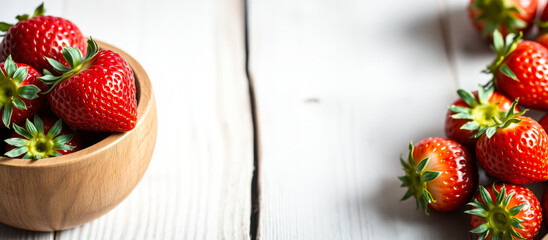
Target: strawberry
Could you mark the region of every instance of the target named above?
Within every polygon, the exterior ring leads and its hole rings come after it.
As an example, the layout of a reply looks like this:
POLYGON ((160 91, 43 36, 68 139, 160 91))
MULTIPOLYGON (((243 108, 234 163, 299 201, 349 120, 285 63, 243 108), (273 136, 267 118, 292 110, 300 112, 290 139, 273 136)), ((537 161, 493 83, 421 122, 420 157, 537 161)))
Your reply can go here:
POLYGON ((520 98, 520 104, 526 107, 540 109, 548 110, 548 78, 548 49, 536 42, 530 41, 520 41, 521 36, 516 36, 510 33, 504 40, 501 34, 496 30, 493 35, 494 39, 494 49, 497 54, 497 57, 484 73, 491 73, 494 78, 486 85, 490 86, 495 85, 496 89, 512 99, 520 98))
POLYGON ((540 17, 539 21, 537 21, 537 23, 539 27, 539 32, 537 38, 534 40, 536 41, 542 45, 548 48, 548 4, 547 4, 544 9, 540 17))
POLYGON ((49 87, 38 79, 42 75, 33 68, 25 64, 15 63, 9 55, 5 62, 0 63, 0 107, 2 110, 2 119, 4 126, 9 128, 11 122, 16 123, 20 123, 45 108, 46 104, 44 95, 38 93, 41 91, 46 91, 49 87))
POLYGON ((470 203, 471 209, 466 211, 470 216, 470 220, 472 228, 471 232, 479 235, 479 240, 488 239, 533 239, 539 232, 542 220, 542 210, 539 202, 531 190, 524 186, 509 184, 494 183, 491 188, 487 189, 479 185, 479 191, 475 196, 474 200, 470 203))
POLYGON ((478 175, 475 163, 471 155, 466 148, 457 142, 449 139, 434 137, 422 140, 416 145, 409 144, 408 164, 400 156, 400 161, 406 174, 407 175, 398 177, 402 182, 402 187, 407 187, 408 189, 402 199, 403 200, 415 195, 418 209, 419 203, 428 216, 427 205, 438 212, 446 212, 453 211, 465 205, 475 191, 478 179, 478 175))
POLYGON ((50 58, 46 58, 54 68, 64 75, 54 76, 47 69, 41 80, 49 85, 53 85, 48 91, 48 101, 53 112, 62 119, 68 125, 76 129, 83 130, 114 132, 129 131, 135 127, 137 117, 136 112, 136 92, 134 75, 128 63, 116 52, 109 50, 99 50, 95 41, 91 37, 88 41, 87 55, 84 60, 82 54, 78 49, 71 47, 63 48, 63 53, 69 63, 70 67, 66 67, 55 60, 50 58))
POLYGON ((495 116, 502 118, 512 105, 512 101, 500 93, 494 92, 492 87, 486 90, 480 86, 476 92, 471 93, 465 90, 461 89, 457 91, 460 98, 453 103, 448 109, 446 114, 445 129, 446 136, 451 139, 455 140, 464 145, 470 149, 475 149, 477 138, 471 137, 480 129, 484 129, 495 123, 492 117, 495 116))
POLYGON ((25 128, 20 127, 17 124, 13 124, 14 130, 10 138, 4 141, 9 145, 6 145, 6 156, 11 157, 21 157, 25 159, 39 159, 57 156, 65 155, 69 153, 74 152, 80 149, 81 142, 76 133, 63 125, 62 120, 57 120, 49 117, 41 119, 38 115, 34 115, 34 123, 30 122, 27 118, 25 128))
POLYGON ((469 17, 476 28, 481 32, 483 37, 487 37, 491 35, 494 30, 499 30, 505 35, 508 33, 519 33, 517 32, 528 30, 533 22, 537 12, 538 4, 538 0, 472 0, 469 2, 468 9, 469 17))
MULTIPOLYGON (((519 184, 542 181, 548 180, 548 136, 540 124, 531 118, 520 116, 526 111, 515 113, 511 107, 505 119, 500 120, 496 117, 493 118, 497 123, 481 132, 476 147, 476 153, 479 164, 489 175, 508 183, 519 184)), ((513 104, 513 107, 517 104, 516 100, 513 104)))
POLYGON ((10 54, 16 62, 24 63, 36 68, 40 73, 44 69, 53 70, 44 56, 49 57, 61 62, 66 66, 69 64, 64 60, 62 53, 62 49, 67 46, 76 47, 82 51, 86 51, 86 43, 84 37, 76 25, 66 19, 50 16, 44 16, 44 8, 42 3, 30 18, 28 14, 16 16, 18 22, 14 25, 4 23, 0 23, 0 31, 6 32, 4 38, 0 44, 0 61, 4 61, 10 54))

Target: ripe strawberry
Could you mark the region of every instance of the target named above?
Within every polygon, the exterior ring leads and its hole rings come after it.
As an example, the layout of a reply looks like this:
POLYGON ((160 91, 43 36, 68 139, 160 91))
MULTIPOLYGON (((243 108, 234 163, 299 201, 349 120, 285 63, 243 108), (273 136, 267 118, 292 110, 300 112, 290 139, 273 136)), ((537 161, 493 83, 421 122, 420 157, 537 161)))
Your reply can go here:
POLYGON ((81 142, 76 133, 68 128, 63 126, 62 120, 57 120, 49 117, 41 119, 38 115, 34 115, 34 124, 27 119, 25 129, 15 124, 13 124, 15 132, 11 134, 11 138, 4 140, 9 145, 6 145, 6 156, 11 157, 21 157, 25 159, 39 159, 57 156, 65 155, 69 153, 74 152, 80 149, 81 142))
POLYGON ((11 122, 16 123, 20 123, 45 108, 46 104, 44 95, 38 93, 41 91, 46 91, 48 88, 46 84, 42 83, 38 78, 42 75, 31 67, 25 64, 15 63, 9 55, 5 62, 0 64, 0 107, 2 110, 2 119, 4 126, 9 128, 11 122))
POLYGON ((135 127, 137 117, 136 112, 136 94, 134 74, 129 65, 119 54, 109 50, 99 50, 97 44, 90 38, 88 42, 87 54, 84 60, 82 54, 78 49, 70 47, 63 49, 63 53, 69 63, 70 67, 66 67, 55 60, 47 58, 51 65, 59 72, 64 74, 60 76, 53 76, 47 69, 44 76, 39 79, 52 86, 48 91, 48 100, 53 112, 62 119, 68 125, 76 129, 85 130, 114 132, 129 131, 135 127))
POLYGON ((409 148, 408 164, 400 156, 400 161, 406 174, 398 178, 402 181, 402 187, 408 187, 408 190, 403 197, 402 200, 415 196, 418 209, 419 203, 428 216, 427 205, 438 212, 446 212, 453 211, 465 205, 475 191, 478 179, 478 174, 475 163, 471 155, 466 148, 457 142, 449 139, 435 137, 425 139, 419 142, 415 147, 410 143, 409 148))
POLYGON ((493 62, 484 72, 492 74, 494 78, 487 84, 490 86, 494 83, 496 90, 502 92, 511 99, 520 98, 520 104, 526 107, 541 109, 548 109, 548 77, 548 49, 536 42, 530 41, 520 41, 521 36, 516 37, 512 33, 507 36, 505 41, 499 32, 495 31, 493 35, 494 39, 494 49, 497 54, 497 58, 493 62))
POLYGON ((76 25, 66 19, 50 16, 43 16, 44 12, 43 4, 41 4, 30 18, 27 14, 17 16, 18 22, 14 25, 4 23, 0 23, 0 31, 7 32, 0 44, 0 61, 4 61, 10 54, 16 62, 25 63, 35 68, 40 72, 44 69, 53 70, 44 57, 49 57, 61 62, 66 66, 69 66, 62 56, 62 49, 67 46, 76 47, 82 51, 86 51, 86 45, 84 37, 76 25))
POLYGON ((528 30, 535 18, 538 6, 538 0, 471 0, 468 6, 469 17, 476 28, 481 32, 483 37, 490 36, 494 30, 499 30, 505 35, 508 33, 519 33, 517 32, 528 30))
POLYGON ((548 4, 547 4, 544 9, 540 17, 540 19, 537 23, 539 27, 539 32, 537 37, 535 41, 548 48, 548 4))
MULTIPOLYGON (((508 183, 519 184, 542 181, 548 180, 548 136, 542 126, 534 120, 528 117, 519 116, 524 112, 516 113, 511 108, 506 118, 501 120, 494 118, 497 124, 488 128, 480 134, 476 147, 476 153, 479 164, 489 175, 508 183)), ((513 105, 517 104, 516 100, 513 105)))
POLYGON ((475 145, 478 139, 472 137, 480 129, 484 129, 494 124, 493 115, 499 118, 503 118, 512 105, 512 101, 500 93, 494 92, 492 87, 486 90, 480 86, 477 92, 472 93, 461 89, 456 92, 461 97, 452 104, 448 109, 446 114, 445 129, 446 136, 451 139, 455 140, 469 148, 475 150, 475 145))
POLYGON ((471 232, 475 233, 479 236, 479 240, 488 239, 525 239, 533 239, 539 232, 542 220, 542 212, 540 204, 534 193, 527 188, 519 185, 495 183, 489 189, 479 186, 480 191, 476 195, 473 201, 468 204, 473 207, 465 212, 470 214, 470 220, 472 228, 471 232))

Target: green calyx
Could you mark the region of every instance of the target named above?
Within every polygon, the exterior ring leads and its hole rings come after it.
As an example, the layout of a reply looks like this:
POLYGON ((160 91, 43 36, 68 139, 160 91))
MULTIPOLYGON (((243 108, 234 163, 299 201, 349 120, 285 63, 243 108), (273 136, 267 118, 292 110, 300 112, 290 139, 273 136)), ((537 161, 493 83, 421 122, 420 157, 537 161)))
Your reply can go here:
POLYGON ((87 69, 93 58, 99 51, 97 43, 90 37, 87 42, 88 43, 86 55, 84 59, 82 52, 78 49, 73 47, 65 47, 62 51, 63 56, 68 63, 70 67, 68 67, 59 62, 54 59, 46 57, 46 59, 53 68, 63 75, 56 76, 47 70, 44 70, 44 75, 38 79, 49 85, 52 85, 49 90, 43 94, 46 94, 52 91, 58 84, 71 77, 86 69, 87 69))
POLYGON ((492 78, 484 87, 488 88, 493 86, 493 85, 497 71, 499 71, 504 75, 516 81, 520 81, 519 80, 512 70, 504 62, 505 58, 513 51, 515 50, 518 44, 522 39, 522 34, 521 32, 517 35, 510 33, 504 38, 501 33, 497 29, 493 33, 493 43, 492 47, 495 52, 497 56, 491 64, 484 70, 482 72, 487 74, 491 74, 492 78))
MULTIPOLYGON (((41 3, 35 10, 32 16, 29 16, 29 14, 17 15, 16 18, 19 22, 27 20, 34 17, 43 15, 45 13, 44 4, 45 3, 41 3)), ((10 29, 9 28, 13 26, 13 24, 6 23, 4 22, 0 22, 0 31, 2 32, 6 32, 10 29)))
POLYGON ((21 99, 25 99, 29 100, 37 98, 40 90, 36 85, 28 85, 20 86, 21 82, 27 78, 28 72, 28 67, 21 67, 19 68, 9 55, 4 64, 4 71, 0 70, 0 109, 3 109, 2 116, 2 121, 6 127, 10 128, 11 116, 12 118, 13 107, 20 109, 27 109, 25 102, 21 99))
POLYGON ((519 112, 515 112, 515 108, 520 98, 517 98, 512 104, 509 110, 503 114, 504 116, 502 119, 497 116, 493 116, 492 119, 494 123, 486 127, 478 129, 478 131, 471 137, 478 138, 485 133, 487 137, 490 138, 496 133, 497 129, 506 128, 512 124, 521 122, 521 119, 515 118, 523 115, 523 114, 529 110, 527 109, 519 112))
POLYGON ((473 209, 465 211, 465 213, 477 216, 485 220, 480 226, 479 226, 471 230, 470 232, 480 234, 479 240, 484 240, 492 233, 492 239, 513 239, 512 237, 523 239, 525 238, 514 229, 521 229, 525 228, 521 225, 524 221, 516 217, 522 210, 525 204, 523 204, 508 209, 508 205, 515 193, 515 191, 507 195, 504 184, 501 188, 499 193, 496 189, 493 183, 493 191, 495 194, 495 200, 492 199, 490 194, 483 186, 479 186, 480 196, 484 203, 479 202, 476 198, 471 202, 467 204, 473 207, 473 209))
POLYGON ((62 120, 58 120, 49 130, 46 134, 44 130, 44 126, 42 121, 38 115, 34 115, 34 123, 30 122, 27 118, 25 128, 23 128, 15 124, 13 126, 16 133, 24 137, 26 139, 20 138, 10 138, 5 140, 6 143, 16 147, 4 154, 9 157, 17 157, 24 154, 23 159, 39 159, 57 156, 62 156, 57 150, 71 150, 75 147, 66 144, 71 141, 73 135, 69 134, 58 136, 62 129, 62 120))
POLYGON ((416 202, 416 208, 418 209, 420 204, 426 215, 429 215, 427 208, 427 204, 435 202, 431 194, 427 189, 427 183, 435 179, 441 175, 441 172, 433 171, 426 171, 425 169, 429 161, 429 157, 426 158, 420 161, 418 165, 416 165, 413 156, 413 146, 411 142, 409 145, 409 151, 408 162, 407 164, 400 155, 400 162, 406 174, 407 175, 398 177, 402 182, 401 187, 408 187, 407 191, 402 198, 401 201, 405 200, 412 196, 415 196, 416 202))
POLYGON ((475 21, 485 21, 485 24, 481 34, 485 37, 490 35, 493 31, 498 30, 503 26, 507 29, 509 33, 517 33, 519 29, 524 29, 528 24, 516 16, 523 11, 512 4, 512 1, 508 0, 476 0, 471 6, 472 9, 480 11, 482 13, 473 20, 475 21))
POLYGON ((463 129, 473 131, 479 131, 494 125, 496 122, 492 119, 495 117, 499 119, 503 118, 506 113, 498 110, 498 103, 490 103, 489 100, 495 90, 489 87, 486 91, 481 85, 478 88, 478 102, 475 96, 471 92, 461 89, 460 88, 457 92, 461 99, 468 105, 467 107, 452 105, 447 108, 456 114, 450 116, 455 119, 463 119, 470 120, 460 127, 463 129))

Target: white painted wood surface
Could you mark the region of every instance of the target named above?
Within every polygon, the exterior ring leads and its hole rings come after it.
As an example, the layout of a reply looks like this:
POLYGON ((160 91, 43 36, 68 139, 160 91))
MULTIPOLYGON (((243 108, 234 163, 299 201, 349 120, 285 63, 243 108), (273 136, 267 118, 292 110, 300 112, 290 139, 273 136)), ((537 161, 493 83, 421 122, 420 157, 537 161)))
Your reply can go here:
MULTIPOLYGON (((260 215, 258 229, 261 239, 469 239, 468 217, 461 213, 441 214, 433 212, 430 218, 415 210, 414 199, 398 202, 405 190, 400 188, 396 177, 403 174, 398 163, 399 154, 406 154, 409 139, 415 142, 430 136, 443 136, 444 109, 456 98, 456 88, 472 89, 489 78, 479 73, 493 57, 487 42, 482 42, 469 23, 464 9, 469 0, 361 1, 339 0, 248 0, 250 71, 256 95, 260 156, 260 215)), ((119 47, 139 60, 149 74, 157 95, 159 130, 157 147, 148 171, 133 193, 111 212, 92 222, 73 229, 54 233, 35 233, 0 225, 0 239, 250 239, 251 181, 253 165, 253 133, 245 65, 244 9, 242 0, 70 1, 46 0, 47 13, 65 17, 79 25, 83 33, 119 47)), ((31 12, 40 0, 8 0, 0 9, 0 21, 11 21, 16 14, 31 12)), ((545 186, 534 185, 538 194, 545 186)))
MULTIPOLYGON (((244 3, 239 0, 173 1, 166 0, 150 1, 102 1, 45 1, 48 14, 66 17, 78 25, 84 34, 119 47, 137 59, 147 71, 153 84, 158 106, 158 139, 155 152, 147 173, 132 194, 111 212, 92 222, 73 229, 54 233, 32 233, 0 225, 0 239, 54 239, 88 239, 249 239, 251 201, 251 184, 253 165, 253 133, 245 66, 244 3)), ((10 0, 0 8, 0 21, 13 21, 16 14, 32 12, 40 1, 34 0, 10 0)))
POLYGON ((487 43, 483 43, 471 27, 464 9, 469 0, 451 1, 420 0, 410 1, 331 1, 295 0, 257 1, 251 0, 249 5, 250 21, 250 70, 256 91, 261 143, 260 171, 261 193, 261 215, 259 229, 261 239, 469 239, 468 216, 460 212, 448 214, 433 213, 429 218, 415 208, 414 199, 398 202, 405 191, 396 177, 403 174, 398 159, 400 153, 406 155, 409 140, 416 142, 429 136, 444 136, 443 127, 446 108, 456 97, 457 87, 476 88, 477 84, 488 79, 479 73, 493 57, 487 43))

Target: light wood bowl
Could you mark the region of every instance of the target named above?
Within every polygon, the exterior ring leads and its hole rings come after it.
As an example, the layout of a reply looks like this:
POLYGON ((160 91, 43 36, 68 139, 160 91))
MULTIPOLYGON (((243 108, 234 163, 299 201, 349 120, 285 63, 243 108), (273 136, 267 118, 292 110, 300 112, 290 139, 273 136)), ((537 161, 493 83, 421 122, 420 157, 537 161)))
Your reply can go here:
POLYGON ((67 229, 86 223, 103 215, 116 206, 127 197, 141 179, 149 164, 156 143, 157 127, 157 111, 153 92, 149 78, 141 65, 130 56, 122 51, 110 45, 98 42, 101 48, 114 50, 123 56, 133 68, 136 79, 138 105, 137 109, 138 119, 135 129, 128 132, 110 134, 104 139, 87 148, 68 155, 40 160, 16 159, 0 157, 0 222, 17 228, 40 231, 47 231, 67 229))

